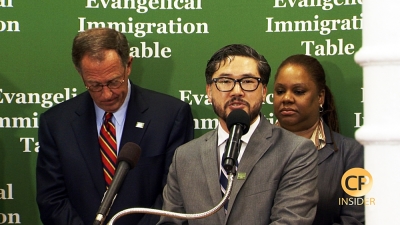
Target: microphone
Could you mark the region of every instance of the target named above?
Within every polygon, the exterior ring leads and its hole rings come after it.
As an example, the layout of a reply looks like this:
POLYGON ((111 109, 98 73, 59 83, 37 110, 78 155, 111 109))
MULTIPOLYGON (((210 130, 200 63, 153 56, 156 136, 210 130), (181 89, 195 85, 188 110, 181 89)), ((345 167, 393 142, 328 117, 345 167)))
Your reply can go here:
POLYGON ((132 142, 127 142, 122 148, 118 154, 117 163, 117 168, 115 173, 111 184, 107 191, 106 191, 99 208, 93 225, 101 225, 104 221, 107 216, 115 198, 116 198, 118 191, 124 180, 126 175, 130 169, 133 169, 136 165, 140 157, 141 149, 138 145, 132 142))
POLYGON ((249 129, 250 125, 250 119, 248 114, 244 110, 240 109, 236 109, 231 112, 228 116, 226 122, 228 128, 230 132, 228 140, 225 147, 224 159, 223 166, 227 173, 227 174, 231 173, 236 175, 236 164, 240 149, 241 145, 241 136, 247 133, 249 129))

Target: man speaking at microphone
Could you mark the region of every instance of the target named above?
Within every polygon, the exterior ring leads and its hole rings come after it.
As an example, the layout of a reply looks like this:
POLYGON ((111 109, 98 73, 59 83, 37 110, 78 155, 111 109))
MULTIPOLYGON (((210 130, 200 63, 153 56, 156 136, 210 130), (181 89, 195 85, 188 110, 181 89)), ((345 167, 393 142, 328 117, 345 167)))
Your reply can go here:
MULTIPOLYGON (((142 150, 135 168, 127 173, 104 224, 116 213, 127 208, 137 207, 162 208, 162 191, 166 181, 169 166, 174 152, 177 147, 193 138, 193 119, 189 105, 173 97, 142 88, 132 83, 129 79, 133 59, 129 54, 129 45, 125 36, 116 30, 105 28, 95 28, 79 33, 74 39, 72 49, 72 60, 87 91, 50 109, 41 115, 38 135, 40 147, 37 163, 37 201, 43 225, 91 225, 94 221, 105 191, 111 184, 116 167, 116 159, 120 149, 128 142, 136 143, 142 150)), ((156 224, 160 217, 135 213, 120 219, 115 225, 156 224)))
POLYGON ((221 164, 223 160, 225 148, 230 133, 227 123, 230 113, 235 110, 244 110, 250 118, 250 126, 248 132, 241 137, 241 145, 237 162, 237 171, 229 201, 220 211, 205 218, 185 221, 170 217, 162 217, 158 224, 176 224, 207 225, 225 224, 232 225, 240 224, 259 225, 269 224, 302 225, 312 224, 315 215, 318 196, 316 187, 317 183, 317 153, 311 141, 280 128, 270 124, 260 112, 261 107, 267 93, 267 85, 269 80, 271 69, 265 58, 253 49, 245 45, 234 44, 226 46, 216 52, 208 62, 205 73, 206 77, 206 89, 207 95, 219 120, 218 128, 178 148, 173 158, 163 195, 164 199, 163 210, 191 214, 205 212, 211 209, 221 201, 225 187, 220 183, 224 178, 224 169, 221 164))

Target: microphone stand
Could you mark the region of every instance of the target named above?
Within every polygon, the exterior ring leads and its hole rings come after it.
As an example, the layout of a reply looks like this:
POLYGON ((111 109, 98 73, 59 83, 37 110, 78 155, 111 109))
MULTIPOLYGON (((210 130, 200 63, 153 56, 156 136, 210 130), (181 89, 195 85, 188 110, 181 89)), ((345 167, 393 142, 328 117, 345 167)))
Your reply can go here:
POLYGON ((113 225, 114 221, 123 216, 128 214, 139 213, 144 213, 157 215, 162 216, 188 220, 191 219, 195 219, 204 218, 213 214, 220 210, 229 199, 232 189, 233 183, 233 179, 235 175, 235 173, 231 173, 229 174, 228 175, 228 179, 227 190, 220 203, 213 208, 207 211, 202 213, 190 214, 178 213, 161 210, 145 208, 131 208, 123 210, 114 215, 108 223, 108 225, 113 225))

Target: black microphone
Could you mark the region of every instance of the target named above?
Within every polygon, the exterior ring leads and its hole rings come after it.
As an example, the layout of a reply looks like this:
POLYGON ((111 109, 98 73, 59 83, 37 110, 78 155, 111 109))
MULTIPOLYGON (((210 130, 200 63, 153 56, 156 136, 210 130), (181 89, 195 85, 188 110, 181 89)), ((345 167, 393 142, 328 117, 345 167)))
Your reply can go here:
POLYGON ((128 142, 123 146, 118 155, 117 162, 117 168, 110 186, 107 191, 106 191, 95 218, 93 225, 101 225, 104 221, 108 214, 110 209, 124 180, 126 175, 130 169, 133 169, 136 165, 140 157, 141 149, 138 145, 132 142, 128 142))
POLYGON ((248 114, 244 110, 240 109, 236 109, 231 112, 228 116, 226 121, 227 127, 230 131, 228 140, 225 147, 224 159, 223 166, 227 173, 227 174, 231 173, 236 175, 236 163, 241 145, 241 141, 240 140, 242 136, 248 132, 250 125, 250 119, 248 114))

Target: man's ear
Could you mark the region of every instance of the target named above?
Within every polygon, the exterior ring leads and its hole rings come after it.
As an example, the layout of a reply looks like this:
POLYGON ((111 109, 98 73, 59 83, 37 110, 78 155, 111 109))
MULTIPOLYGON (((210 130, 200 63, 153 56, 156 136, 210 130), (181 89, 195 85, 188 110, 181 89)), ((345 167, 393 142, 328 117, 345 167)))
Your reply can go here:
POLYGON ((212 89, 210 84, 207 84, 206 87, 206 93, 208 97, 208 102, 211 103, 212 101, 212 89))
POLYGON ((133 62, 133 58, 134 57, 130 56, 126 66, 127 68, 127 76, 129 76, 131 72, 132 62, 133 62))
POLYGON ((268 86, 264 85, 262 87, 262 95, 263 101, 264 103, 266 98, 267 92, 267 87, 268 86))

